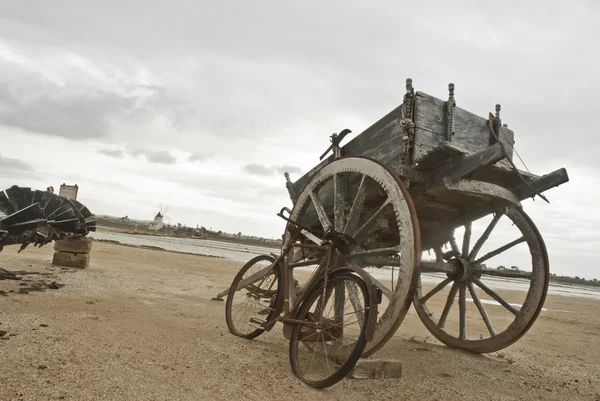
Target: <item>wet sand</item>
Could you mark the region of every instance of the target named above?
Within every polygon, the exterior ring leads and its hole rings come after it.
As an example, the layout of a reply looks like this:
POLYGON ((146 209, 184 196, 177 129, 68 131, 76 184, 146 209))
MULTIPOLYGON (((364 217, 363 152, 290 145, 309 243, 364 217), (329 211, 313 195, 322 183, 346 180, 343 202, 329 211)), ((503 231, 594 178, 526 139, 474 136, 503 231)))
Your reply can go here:
MULTIPOLYGON (((23 286, 17 281, 0 281, 0 329, 9 332, 8 339, 0 339, 0 400, 268 400, 291 399, 340 400, 600 400, 600 300, 549 295, 543 311, 531 330, 519 341, 503 351, 481 356, 447 348, 436 341, 427 331, 412 308, 396 335, 375 355, 400 359, 403 364, 403 378, 375 380, 347 379, 326 390, 315 390, 306 386, 291 374, 288 358, 288 341, 283 338, 280 326, 254 340, 236 338, 228 332, 224 316, 225 303, 210 299, 227 287, 242 263, 229 260, 94 242, 89 269, 80 270, 51 267, 52 247, 30 248, 17 255, 17 247, 7 247, 0 255, 0 266, 7 269, 45 272, 50 276, 27 276, 23 286), (62 283, 65 287, 21 294, 19 289, 40 281, 62 283)), ((493 316, 499 308, 489 307, 488 312, 493 316)))

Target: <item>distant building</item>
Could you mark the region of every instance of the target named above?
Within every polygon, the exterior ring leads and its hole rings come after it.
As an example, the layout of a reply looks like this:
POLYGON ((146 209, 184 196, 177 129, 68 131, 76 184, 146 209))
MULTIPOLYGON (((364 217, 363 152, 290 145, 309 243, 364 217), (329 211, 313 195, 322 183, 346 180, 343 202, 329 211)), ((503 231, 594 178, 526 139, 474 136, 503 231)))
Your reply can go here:
POLYGON ((163 225, 163 216, 159 211, 152 222, 149 223, 148 229, 152 230, 157 231, 161 229, 163 225))

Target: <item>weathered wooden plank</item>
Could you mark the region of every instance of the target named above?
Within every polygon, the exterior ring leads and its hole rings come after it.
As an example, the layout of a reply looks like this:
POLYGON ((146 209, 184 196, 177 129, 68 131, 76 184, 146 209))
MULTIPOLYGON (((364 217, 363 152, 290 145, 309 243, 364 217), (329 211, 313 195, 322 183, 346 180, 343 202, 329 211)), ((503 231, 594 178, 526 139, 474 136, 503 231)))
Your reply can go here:
MULTIPOLYGON (((446 108, 446 102, 417 90, 415 98, 415 137, 414 162, 417 162, 433 149, 446 140, 447 119, 446 108)), ((457 106, 454 111, 454 135, 450 142, 469 153, 474 153, 486 148, 491 144, 491 136, 487 119, 476 115, 457 106)), ((512 158, 512 147, 514 143, 514 131, 502 126, 499 133, 500 141, 505 144, 508 154, 512 158)))
POLYGON ((470 156, 464 158, 454 165, 444 168, 440 171, 434 173, 435 177, 429 181, 420 185, 414 187, 410 192, 414 200, 437 188, 444 187, 446 179, 454 180, 458 180, 479 169, 492 164, 505 157, 500 144, 495 144, 470 156))
POLYGON ((19 187, 15 185, 5 190, 6 195, 8 199, 8 200, 16 212, 20 209, 19 204, 19 187))
MULTIPOLYGON (((400 159, 403 151, 403 142, 400 131, 400 121, 403 117, 403 106, 400 105, 368 128, 341 147, 341 156, 363 156, 372 158, 380 162, 388 165, 400 159)), ((310 171, 294 182, 293 187, 298 195, 306 185, 310 179, 320 168, 334 160, 333 155, 330 155, 310 171)))
POLYGON ((443 142, 423 156, 415 167, 416 170, 425 172, 428 171, 432 171, 438 168, 444 164, 448 163, 455 159, 464 155, 465 153, 462 149, 449 142, 443 142))
POLYGON ((34 204, 20 210, 10 215, 3 219, 3 223, 7 226, 10 226, 23 221, 31 221, 42 217, 41 209, 38 204, 34 204))
POLYGON ((31 204, 31 200, 32 196, 30 188, 20 187, 15 185, 5 190, 6 194, 14 207, 16 211, 17 210, 21 209, 31 204))
POLYGON ((0 191, 0 210, 6 214, 7 216, 16 212, 16 210, 14 206, 10 201, 4 192, 3 190, 1 193, 0 191))

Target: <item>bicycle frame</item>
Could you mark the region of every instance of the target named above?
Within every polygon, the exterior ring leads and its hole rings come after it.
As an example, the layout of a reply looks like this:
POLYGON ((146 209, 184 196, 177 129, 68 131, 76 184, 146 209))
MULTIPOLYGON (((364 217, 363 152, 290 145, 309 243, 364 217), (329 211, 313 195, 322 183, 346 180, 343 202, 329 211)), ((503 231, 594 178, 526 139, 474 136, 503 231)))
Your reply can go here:
POLYGON ((282 215, 284 210, 290 211, 288 208, 282 208, 278 215, 296 227, 292 232, 286 243, 282 247, 282 251, 269 268, 269 273, 278 264, 283 262, 282 274, 284 298, 282 305, 275 305, 275 317, 265 324, 265 330, 268 331, 279 321, 285 324, 299 324, 316 328, 324 324, 322 315, 317 323, 304 320, 298 320, 291 317, 295 315, 298 309, 308 294, 308 290, 314 285, 323 277, 325 281, 323 292, 324 298, 330 273, 337 268, 337 264, 339 260, 339 252, 335 249, 335 261, 332 268, 331 259, 334 253, 334 247, 332 243, 325 243, 307 229, 297 223, 282 215), (293 279, 292 273, 294 268, 314 264, 314 261, 294 264, 289 263, 290 257, 296 248, 325 251, 325 255, 321 260, 317 268, 299 294, 290 301, 290 284, 293 279), (316 244, 307 244, 295 243, 301 233, 316 244))
MULTIPOLYGON (((278 321, 284 323, 284 336, 290 324, 299 324, 317 328, 323 325, 323 317, 317 323, 292 318, 309 293, 309 289, 321 279, 324 279, 323 297, 325 298, 328 281, 331 273, 341 271, 347 271, 357 274, 366 284, 370 300, 370 308, 373 309, 367 322, 366 339, 370 342, 373 338, 377 322, 378 307, 382 299, 382 291, 371 280, 368 274, 358 267, 343 264, 339 266, 340 253, 333 243, 321 239, 307 228, 283 215, 283 211, 292 212, 285 206, 277 215, 294 226, 288 239, 282 246, 282 250, 279 256, 272 254, 275 258, 272 264, 257 272, 240 282, 236 290, 240 289, 267 277, 275 269, 280 269, 284 294, 284 300, 274 307, 275 313, 271 319, 263 323, 265 331, 270 331, 278 321), (289 263, 295 248, 300 248, 325 251, 325 255, 321 260, 317 268, 299 293, 290 299, 291 288, 290 284, 293 279, 293 268, 314 265, 316 260, 311 260, 294 263, 289 263), (315 244, 309 244, 295 243, 301 234, 315 244), (331 257, 335 258, 332 266, 331 257)), ((229 289, 217 295, 218 299, 227 294, 229 289)))

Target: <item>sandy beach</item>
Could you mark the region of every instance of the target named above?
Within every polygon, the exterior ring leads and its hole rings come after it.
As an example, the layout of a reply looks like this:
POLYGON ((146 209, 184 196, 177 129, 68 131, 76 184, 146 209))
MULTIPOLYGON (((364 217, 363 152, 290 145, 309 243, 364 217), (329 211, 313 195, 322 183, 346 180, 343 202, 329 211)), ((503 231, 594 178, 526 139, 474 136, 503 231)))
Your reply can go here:
POLYGON ((288 341, 282 336, 281 325, 254 340, 239 339, 228 332, 224 315, 225 303, 210 299, 227 287, 242 263, 224 259, 123 246, 94 241, 89 268, 82 270, 51 267, 53 247, 29 248, 17 255, 18 247, 7 247, 0 255, 0 266, 6 269, 41 272, 47 275, 29 275, 22 281, 0 281, 0 329, 9 333, 0 341, 0 400, 278 400, 283 399, 346 400, 600 400, 600 301, 583 298, 549 295, 542 313, 529 333, 514 345, 500 352, 481 356, 450 349, 437 342, 427 331, 412 308, 396 335, 376 354, 399 359, 403 362, 403 378, 374 380, 346 379, 326 390, 313 390, 292 375, 288 359, 288 341), (27 291, 35 282, 54 282, 65 286, 43 291, 27 291))

